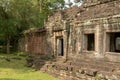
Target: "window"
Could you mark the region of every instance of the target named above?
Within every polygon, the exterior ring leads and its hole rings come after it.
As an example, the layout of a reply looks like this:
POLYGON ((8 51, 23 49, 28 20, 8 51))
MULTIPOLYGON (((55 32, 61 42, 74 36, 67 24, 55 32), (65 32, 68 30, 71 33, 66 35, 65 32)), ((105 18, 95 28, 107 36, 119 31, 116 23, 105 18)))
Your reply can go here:
POLYGON ((110 52, 120 52, 120 32, 110 32, 112 33, 107 33, 107 41, 106 39, 107 43, 107 47, 106 45, 107 48, 107 51, 110 52))
POLYGON ((84 39, 85 43, 85 50, 90 51, 94 51, 95 49, 95 41, 94 37, 95 39, 94 34, 85 34, 85 39, 84 37, 85 41, 84 39))

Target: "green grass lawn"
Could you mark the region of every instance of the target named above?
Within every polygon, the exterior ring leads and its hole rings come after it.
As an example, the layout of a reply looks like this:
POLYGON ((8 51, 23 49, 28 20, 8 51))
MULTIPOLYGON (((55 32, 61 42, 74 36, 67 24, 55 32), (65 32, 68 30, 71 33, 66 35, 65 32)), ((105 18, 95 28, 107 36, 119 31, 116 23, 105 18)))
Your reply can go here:
POLYGON ((56 78, 55 78, 50 75, 46 73, 43 73, 39 71, 35 71, 35 70, 31 68, 25 67, 26 62, 25 57, 13 54, 0 54, 0 80, 60 80, 56 78))

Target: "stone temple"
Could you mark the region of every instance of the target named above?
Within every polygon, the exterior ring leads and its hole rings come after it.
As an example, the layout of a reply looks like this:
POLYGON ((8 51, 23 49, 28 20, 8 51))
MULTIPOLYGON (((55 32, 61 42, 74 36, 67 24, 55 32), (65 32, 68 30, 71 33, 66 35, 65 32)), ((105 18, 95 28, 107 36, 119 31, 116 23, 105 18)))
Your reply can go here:
POLYGON ((83 0, 83 4, 79 7, 75 6, 67 9, 55 11, 55 12, 48 16, 48 20, 45 23, 45 25, 43 29, 30 31, 26 32, 27 37, 25 38, 24 36, 20 41, 21 45, 24 41, 24 44, 20 46, 21 50, 31 52, 31 53, 42 54, 52 55, 57 60, 50 62, 46 63, 41 70, 48 72, 61 77, 62 78, 64 78, 61 80, 120 80, 120 0, 83 0), (101 79, 96 79, 96 78, 100 78, 101 79))

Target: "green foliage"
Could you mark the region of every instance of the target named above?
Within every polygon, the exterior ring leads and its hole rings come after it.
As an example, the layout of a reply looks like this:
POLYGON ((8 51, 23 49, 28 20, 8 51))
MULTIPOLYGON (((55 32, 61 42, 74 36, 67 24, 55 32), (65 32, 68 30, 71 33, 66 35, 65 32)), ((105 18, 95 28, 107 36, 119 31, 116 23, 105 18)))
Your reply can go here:
POLYGON ((14 36, 19 36, 19 34, 25 30, 29 29, 30 28, 39 27, 43 27, 44 23, 44 22, 47 18, 47 17, 50 13, 56 9, 58 9, 62 8, 63 4, 64 4, 64 0, 0 0, 0 35, 3 35, 1 36, 3 37, 0 36, 0 38, 2 38, 4 38, 1 40, 5 42, 3 43, 5 43, 7 47, 6 46, 6 50, 9 54, 9 46, 12 44, 9 42, 17 40, 17 38, 18 38, 20 37, 16 37, 14 36))
POLYGON ((2 32, 8 34, 12 34, 12 35, 17 33, 18 32, 19 34, 18 30, 22 31, 23 30, 33 27, 38 27, 43 26, 44 20, 45 19, 47 18, 48 14, 52 11, 56 9, 58 9, 62 8, 64 4, 64 0, 0 0, 0 21, 1 25, 0 23, 1 28, 0 26, 0 31, 4 31, 2 32))
POLYGON ((82 2, 84 0, 74 0, 75 3, 82 2))
POLYGON ((96 80, 101 80, 101 77, 97 74, 95 77, 96 80))
POLYGON ((65 4, 64 0, 38 0, 38 7, 40 12, 43 17, 44 15, 44 19, 46 19, 49 14, 53 11, 58 9, 62 9, 64 6, 64 2, 65 4))
POLYGON ((10 4, 12 3, 8 0, 0 0, 0 33, 4 33, 2 34, 6 35, 10 34, 8 35, 13 34, 17 33, 16 32, 16 27, 17 21, 15 17, 12 15, 15 15, 11 12, 11 8, 12 9, 10 4))
POLYGON ((26 61, 25 62, 25 57, 17 55, 15 54, 20 54, 22 53, 18 53, 14 54, 6 54, 8 55, 4 54, 0 54, 0 80, 60 80, 53 77, 52 76, 45 73, 43 73, 39 71, 35 71, 35 70, 31 68, 25 67, 26 61), (6 58, 9 58, 10 60, 11 61, 7 61, 6 58), (17 60, 17 58, 22 58, 19 60, 17 60))
POLYGON ((53 5, 49 6, 54 10, 58 9, 62 9, 64 7, 65 3, 65 1, 63 0, 52 0, 51 3, 53 5))
POLYGON ((64 3, 64 0, 0 0, 0 24, 1 22, 0 27, 1 25, 0 31, 2 31, 7 34, 12 34, 12 35, 20 32, 17 31, 22 31, 29 28, 34 27, 39 27, 43 26, 44 21, 47 17, 49 13, 54 10, 63 7, 64 3), (58 5, 59 3, 59 7, 58 5))

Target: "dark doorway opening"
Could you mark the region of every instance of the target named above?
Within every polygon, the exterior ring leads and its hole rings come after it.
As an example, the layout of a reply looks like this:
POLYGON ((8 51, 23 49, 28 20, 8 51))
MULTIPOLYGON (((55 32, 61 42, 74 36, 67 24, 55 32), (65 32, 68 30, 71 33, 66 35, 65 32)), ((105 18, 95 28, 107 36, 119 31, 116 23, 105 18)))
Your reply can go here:
POLYGON ((94 34, 88 34, 86 35, 87 39, 87 50, 90 51, 94 51, 95 49, 95 43, 94 34))
POLYGON ((57 50, 58 56, 64 56, 64 42, 63 38, 61 38, 59 39, 58 40, 57 50))
POLYGON ((108 33, 109 39, 107 39, 109 42, 109 46, 108 44, 109 50, 109 52, 120 52, 120 32, 115 32, 117 33, 113 32, 112 33, 108 33))

